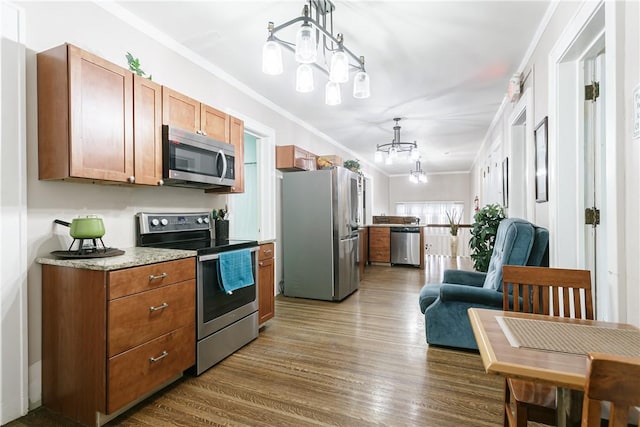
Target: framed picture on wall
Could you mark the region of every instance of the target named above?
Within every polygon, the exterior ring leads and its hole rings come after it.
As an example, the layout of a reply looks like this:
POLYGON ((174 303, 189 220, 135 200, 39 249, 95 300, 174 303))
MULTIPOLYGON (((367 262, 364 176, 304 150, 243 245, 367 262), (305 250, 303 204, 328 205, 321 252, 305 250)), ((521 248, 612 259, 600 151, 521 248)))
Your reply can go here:
POLYGON ((548 117, 545 117, 536 127, 534 131, 535 151, 535 170, 536 174, 535 181, 536 203, 548 202, 548 124, 547 126, 548 117))
POLYGON ((508 157, 505 157, 502 163, 502 186, 503 204, 504 208, 508 208, 509 204, 509 200, 508 171, 508 157))

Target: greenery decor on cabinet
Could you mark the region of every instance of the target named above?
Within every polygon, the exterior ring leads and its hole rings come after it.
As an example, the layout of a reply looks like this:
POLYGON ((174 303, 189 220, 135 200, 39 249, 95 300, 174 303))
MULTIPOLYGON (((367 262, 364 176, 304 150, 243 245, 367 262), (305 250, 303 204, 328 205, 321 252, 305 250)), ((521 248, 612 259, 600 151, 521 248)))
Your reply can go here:
POLYGON ((477 211, 474 217, 474 222, 471 229, 471 238, 469 244, 471 251, 470 257, 473 259, 474 268, 478 271, 483 272, 487 271, 492 253, 499 224, 505 217, 503 208, 497 204, 490 204, 477 211))
POLYGON ((152 80, 152 75, 147 76, 145 72, 140 68, 140 63, 138 58, 134 58, 132 54, 128 52, 127 52, 125 56, 127 60, 129 66, 129 70, 133 72, 137 75, 142 77, 146 77, 147 79, 152 80))
POLYGON ((356 173, 361 174, 360 165, 359 161, 357 159, 355 160, 345 160, 343 166, 346 168, 356 173))

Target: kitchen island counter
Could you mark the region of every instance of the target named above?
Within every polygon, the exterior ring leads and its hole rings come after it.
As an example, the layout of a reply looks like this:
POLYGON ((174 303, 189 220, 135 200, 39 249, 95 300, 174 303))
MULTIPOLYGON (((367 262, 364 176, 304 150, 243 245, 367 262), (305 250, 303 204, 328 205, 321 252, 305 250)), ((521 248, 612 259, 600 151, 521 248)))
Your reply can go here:
POLYGON ((163 249, 157 248, 134 247, 122 249, 126 252, 118 256, 99 258, 73 259, 64 259, 51 255, 37 258, 36 263, 83 269, 94 270, 108 271, 174 260, 197 256, 197 252, 192 250, 163 249))

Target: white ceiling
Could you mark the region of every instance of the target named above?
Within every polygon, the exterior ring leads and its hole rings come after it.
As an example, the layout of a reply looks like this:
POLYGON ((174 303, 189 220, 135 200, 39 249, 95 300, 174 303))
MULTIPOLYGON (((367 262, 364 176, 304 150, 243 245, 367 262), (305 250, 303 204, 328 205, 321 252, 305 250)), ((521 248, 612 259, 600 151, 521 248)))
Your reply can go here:
MULTIPOLYGON (((300 15, 305 1, 235 1, 185 2, 162 1, 120 2, 121 6, 236 78, 260 94, 355 152, 358 159, 372 163, 376 144, 392 142, 394 117, 401 117, 401 141, 407 142, 417 141, 422 157, 422 166, 427 173, 469 170, 491 122, 507 90, 509 80, 520 64, 549 3, 542 1, 335 1, 334 33, 343 32, 346 47, 356 54, 365 56, 367 70, 371 79, 371 97, 362 101, 351 97, 352 81, 342 86, 342 105, 327 107, 324 103, 324 74, 315 73, 315 92, 303 94, 295 92, 295 62, 292 54, 283 49, 284 73, 278 77, 261 73, 261 50, 267 36, 267 23, 272 20, 276 26, 300 15)), ((376 165, 387 174, 407 174, 413 164, 396 162, 393 166, 376 165)), ((294 26, 291 31, 278 33, 278 37, 293 41, 294 26)))

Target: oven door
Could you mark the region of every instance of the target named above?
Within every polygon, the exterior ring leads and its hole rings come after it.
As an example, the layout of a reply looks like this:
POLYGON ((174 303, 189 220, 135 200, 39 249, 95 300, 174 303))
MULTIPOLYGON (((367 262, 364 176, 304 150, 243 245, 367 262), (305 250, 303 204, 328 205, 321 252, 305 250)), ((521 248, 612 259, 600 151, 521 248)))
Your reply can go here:
POLYGON ((254 285, 249 286, 236 290, 232 294, 228 294, 221 290, 217 274, 218 254, 199 256, 197 266, 197 319, 198 339, 202 339, 257 311, 258 307, 258 280, 257 259, 258 247, 250 248, 251 254, 252 269, 254 277, 254 285))

